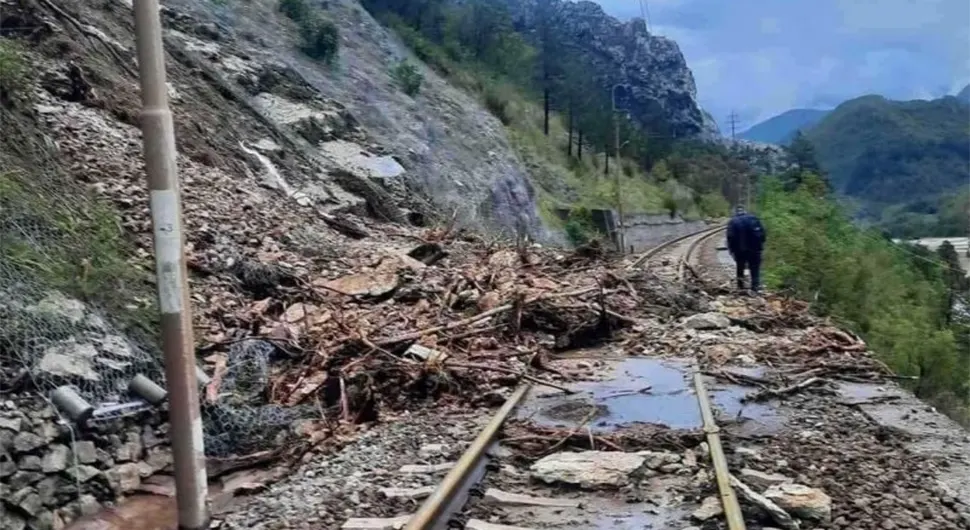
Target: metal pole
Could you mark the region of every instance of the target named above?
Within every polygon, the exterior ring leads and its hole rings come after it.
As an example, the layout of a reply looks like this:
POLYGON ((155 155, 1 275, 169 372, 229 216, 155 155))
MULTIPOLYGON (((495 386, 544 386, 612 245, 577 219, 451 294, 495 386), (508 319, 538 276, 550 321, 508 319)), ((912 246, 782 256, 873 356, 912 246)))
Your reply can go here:
POLYGON ((736 496, 730 482, 730 474, 719 436, 719 429, 715 422, 710 406, 709 398, 703 382, 703 376, 696 371, 693 376, 703 423, 703 429, 706 435, 721 501, 729 530, 745 530, 745 525, 742 513, 736 496))
POLYGON ((190 302, 187 281, 187 272, 183 252, 184 241, 179 195, 173 120, 168 106, 165 68, 158 0, 134 0, 136 43, 140 75, 142 103, 141 122, 144 154, 149 186, 162 340, 169 398, 172 446, 175 474, 179 530, 200 530, 208 527, 207 486, 202 426, 199 403, 190 302))

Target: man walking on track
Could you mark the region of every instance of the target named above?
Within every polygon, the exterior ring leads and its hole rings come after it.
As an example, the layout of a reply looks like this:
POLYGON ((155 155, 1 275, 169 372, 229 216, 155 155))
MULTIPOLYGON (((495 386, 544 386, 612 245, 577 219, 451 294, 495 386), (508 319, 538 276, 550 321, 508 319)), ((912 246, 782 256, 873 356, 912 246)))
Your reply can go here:
POLYGON ((738 289, 743 291, 745 269, 749 270, 751 277, 751 291, 757 293, 760 289, 760 268, 764 244, 766 240, 766 233, 759 219, 752 214, 746 212, 742 206, 737 206, 734 217, 730 220, 727 229, 727 242, 729 251, 736 263, 738 289))

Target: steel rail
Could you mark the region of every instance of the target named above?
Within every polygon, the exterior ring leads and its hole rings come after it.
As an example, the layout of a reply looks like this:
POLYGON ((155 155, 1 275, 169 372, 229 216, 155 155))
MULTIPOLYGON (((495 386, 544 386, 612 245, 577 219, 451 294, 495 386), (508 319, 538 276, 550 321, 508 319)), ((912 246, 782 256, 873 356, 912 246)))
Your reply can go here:
POLYGON ((483 456, 501 427, 511 413, 530 389, 531 384, 521 384, 493 417, 452 469, 448 473, 433 494, 424 502, 418 511, 409 521, 403 530, 431 530, 439 523, 446 509, 475 470, 479 461, 483 456))
POLYGON ((626 267, 629 270, 639 267, 645 262, 669 247, 693 237, 711 232, 717 232, 725 229, 726 225, 720 225, 713 228, 706 228, 698 231, 683 235, 662 243, 646 251, 642 254, 632 263, 626 267))
POLYGON ((729 530, 745 530, 745 524, 738 500, 731 485, 729 472, 719 434, 719 428, 714 420, 710 400, 703 381, 703 377, 699 372, 695 372, 693 377, 705 433, 720 495, 720 499, 729 530))
POLYGON ((677 277, 678 280, 683 280, 685 270, 688 266, 690 260, 694 253, 700 245, 721 232, 727 228, 725 227, 718 227, 717 229, 711 230, 693 241, 684 254, 678 264, 677 277))

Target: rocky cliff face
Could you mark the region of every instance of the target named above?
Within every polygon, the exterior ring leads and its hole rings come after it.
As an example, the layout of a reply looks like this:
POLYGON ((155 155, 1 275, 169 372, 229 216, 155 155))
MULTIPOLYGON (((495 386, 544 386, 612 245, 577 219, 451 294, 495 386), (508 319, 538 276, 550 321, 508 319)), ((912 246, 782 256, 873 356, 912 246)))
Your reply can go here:
MULTIPOLYGON (((644 126, 659 117, 669 123, 672 133, 679 137, 712 137, 718 135, 717 127, 712 118, 699 107, 693 76, 677 43, 670 39, 650 34, 643 20, 639 19, 623 22, 605 13, 599 5, 590 1, 577 2, 554 0, 549 9, 557 43, 565 54, 579 54, 581 60, 590 67, 590 73, 604 91, 609 91, 614 84, 623 83, 630 85, 630 114, 635 121, 644 126)), ((540 23, 537 13, 538 0, 505 0, 520 29, 536 34, 540 23)))

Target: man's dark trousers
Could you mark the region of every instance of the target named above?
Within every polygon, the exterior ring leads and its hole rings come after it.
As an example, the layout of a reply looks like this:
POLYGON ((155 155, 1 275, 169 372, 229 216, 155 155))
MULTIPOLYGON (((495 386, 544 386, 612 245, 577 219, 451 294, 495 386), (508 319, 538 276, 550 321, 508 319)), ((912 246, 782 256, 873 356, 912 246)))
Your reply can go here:
POLYGON ((737 270, 736 274, 738 289, 744 289, 744 274, 746 269, 750 272, 751 278, 751 290, 756 291, 760 290, 760 280, 761 252, 755 251, 749 251, 745 252, 740 252, 734 256, 736 264, 737 270))

